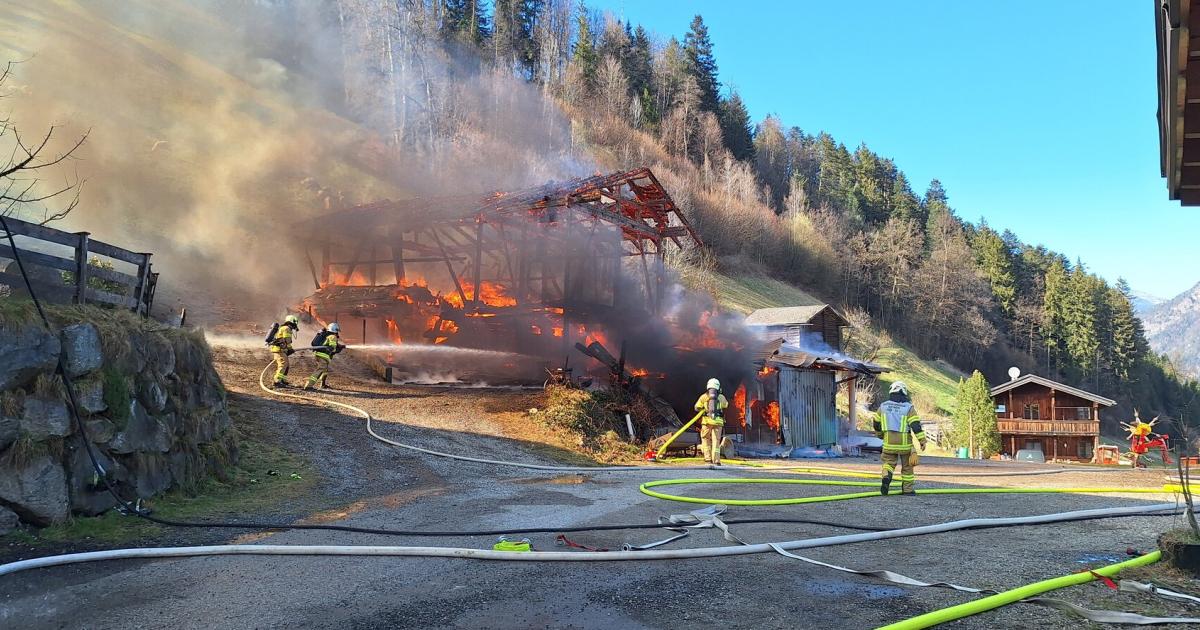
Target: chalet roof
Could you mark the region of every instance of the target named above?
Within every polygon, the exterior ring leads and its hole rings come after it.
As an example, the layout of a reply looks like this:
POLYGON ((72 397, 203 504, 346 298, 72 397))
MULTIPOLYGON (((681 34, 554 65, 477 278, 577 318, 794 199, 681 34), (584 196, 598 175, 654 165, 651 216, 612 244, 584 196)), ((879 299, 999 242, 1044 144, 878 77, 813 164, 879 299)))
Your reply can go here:
POLYGON ((1032 374, 1026 374, 1018 378, 992 388, 989 393, 994 397, 1008 391, 1031 383, 1036 384, 1092 401, 1105 406, 1116 406, 1116 401, 1082 390, 1042 377, 1032 374))
POLYGON ((755 355, 755 362, 759 364, 803 368, 823 368, 844 371, 850 371, 868 374, 878 374, 891 370, 883 366, 855 359, 831 350, 825 351, 806 349, 787 344, 784 339, 776 339, 765 344, 755 355))
POLYGON ((811 323, 817 316, 826 311, 832 314, 839 322, 839 326, 848 326, 849 322, 833 308, 827 304, 808 305, 757 309, 746 317, 745 324, 755 326, 771 326, 805 324, 811 323))

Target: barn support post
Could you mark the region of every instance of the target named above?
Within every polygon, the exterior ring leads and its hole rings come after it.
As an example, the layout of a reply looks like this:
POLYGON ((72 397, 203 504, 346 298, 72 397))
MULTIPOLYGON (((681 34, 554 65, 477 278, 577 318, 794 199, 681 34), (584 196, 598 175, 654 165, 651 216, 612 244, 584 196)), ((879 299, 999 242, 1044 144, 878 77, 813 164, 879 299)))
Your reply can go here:
POLYGON ((465 306, 467 298, 449 257, 436 228, 430 228, 429 232, 431 233, 436 244, 439 249, 452 281, 465 306))
POLYGON ((391 248, 393 268, 396 284, 401 285, 406 284, 406 273, 403 255, 403 239, 401 234, 393 234, 391 248))
POLYGON ((1052 422, 1057 420, 1056 397, 1056 390, 1051 388, 1051 401, 1050 418, 1052 422))
POLYGON ((314 283, 315 289, 319 290, 322 287, 313 261, 306 247, 305 252, 305 257, 312 279, 314 283))
POLYGON ((482 265, 483 218, 482 213, 476 217, 476 228, 473 276, 473 304, 477 310, 480 302, 482 265))
POLYGON ((848 391, 848 398, 850 431, 857 429, 857 410, 856 391, 857 381, 859 377, 857 375, 846 380, 848 391))

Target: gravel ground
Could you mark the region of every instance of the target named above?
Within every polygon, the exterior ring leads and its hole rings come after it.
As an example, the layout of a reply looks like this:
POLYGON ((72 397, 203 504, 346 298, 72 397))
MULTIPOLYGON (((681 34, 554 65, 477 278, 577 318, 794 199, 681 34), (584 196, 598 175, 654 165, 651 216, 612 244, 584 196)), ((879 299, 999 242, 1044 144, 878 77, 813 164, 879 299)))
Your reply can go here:
MULTIPOLYGON (((248 628, 327 627, 350 628, 436 627, 659 628, 703 623, 735 628, 833 627, 867 628, 969 600, 975 596, 942 589, 912 589, 818 567, 772 554, 717 559, 645 562, 513 563, 439 559, 282 557, 226 557, 75 565, 0 578, 0 626, 30 628, 248 628)), ((368 438, 359 419, 318 406, 261 397, 256 380, 263 358, 248 352, 222 351, 220 369, 230 390, 273 426, 279 441, 318 460, 324 494, 283 510, 295 515, 320 512, 332 504, 344 507, 335 522, 368 527, 459 530, 654 522, 659 516, 702 507, 653 499, 638 492, 638 482, 661 478, 763 476, 767 473, 664 470, 566 475, 437 459, 397 449, 368 438)), ((946 581, 983 588, 1005 589, 1125 559, 1126 549, 1152 550, 1156 535, 1174 524, 1174 517, 1137 517, 1065 524, 959 532, 807 550, 801 555, 858 569, 888 569, 927 581, 946 581)), ((450 452, 530 462, 555 463, 555 449, 518 440, 510 413, 529 404, 528 392, 394 387, 373 381, 362 367, 340 364, 329 397, 362 406, 383 420, 376 430, 393 439, 450 452)), ((789 506, 731 508, 729 518, 808 518, 878 527, 907 527, 972 517, 1020 516, 1090 508, 1158 503, 1168 499, 1158 495, 1031 494, 895 497, 789 506)), ((1076 470, 1037 477, 925 478, 921 486, 1161 486, 1162 472, 1076 470)), ((254 537, 254 542, 273 544, 433 545, 489 548, 494 537, 406 538, 327 532, 290 531, 254 537)), ((963 628, 1074 628, 1085 624, 1058 611, 1018 604, 948 625, 963 628)), ((815 486, 710 485, 674 486, 680 494, 757 498, 827 494, 845 491, 815 486)), ((746 542, 783 541, 849 533, 846 529, 806 524, 746 524, 732 528, 746 542)), ((1163 612, 1149 596, 1116 595, 1092 583, 1053 594, 1083 605, 1163 612)), ((667 537, 661 529, 570 534, 572 540, 599 547, 639 544, 667 537)), ((929 459, 918 471, 963 473, 1028 470, 1028 466, 929 459)), ((701 530, 667 548, 729 545, 713 530, 701 530)), ((851 459, 833 465, 875 472, 877 462, 851 459)), ((552 533, 531 536, 536 549, 556 549, 552 533)), ((193 542, 213 542, 212 532, 196 532, 193 542)))

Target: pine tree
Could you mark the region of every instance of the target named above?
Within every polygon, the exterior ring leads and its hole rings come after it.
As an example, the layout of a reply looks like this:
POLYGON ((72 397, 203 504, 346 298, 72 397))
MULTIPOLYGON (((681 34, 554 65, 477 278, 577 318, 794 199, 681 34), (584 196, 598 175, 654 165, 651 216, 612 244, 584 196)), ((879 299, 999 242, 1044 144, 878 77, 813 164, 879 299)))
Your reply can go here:
POLYGON ((1071 274, 1067 286, 1063 319, 1067 352, 1079 377, 1090 375, 1095 372, 1099 342, 1097 331, 1097 307, 1094 286, 1081 262, 1078 262, 1071 274))
POLYGON ((537 50, 534 40, 535 26, 536 19, 542 7, 542 0, 494 0, 493 5, 491 47, 493 60, 498 66, 518 70, 528 79, 533 76, 537 50))
POLYGON ((930 228, 936 224, 940 216, 950 213, 947 194, 939 180, 933 179, 930 183, 923 200, 922 205, 922 210, 926 220, 926 233, 930 233, 930 228))
MULTIPOLYGON (((736 90, 731 90, 728 96, 721 101, 719 121, 725 146, 735 159, 748 162, 754 159, 755 153, 754 138, 751 129, 750 117, 747 107, 736 90)), ((782 146, 782 133, 780 133, 780 140, 782 146)))
POLYGON ((788 159, 786 141, 779 118, 768 115, 757 127, 753 140, 754 146, 755 169, 760 182, 770 190, 770 201, 772 208, 779 212, 788 193, 788 159))
POLYGON ((966 381, 960 380, 957 397, 957 407, 954 414, 949 438, 953 446, 973 448, 972 457, 977 453, 987 459, 1000 451, 1000 441, 994 404, 990 394, 990 386, 980 371, 976 370, 966 381))
POLYGON ((695 79, 700 91, 700 109, 719 115, 719 83, 717 77, 718 73, 711 42, 706 25, 700 15, 696 15, 690 25, 690 29, 685 36, 683 47, 688 60, 688 71, 695 79))
POLYGON ((1045 273, 1042 307, 1042 319, 1041 334, 1046 350, 1046 367, 1051 374, 1061 371, 1061 355, 1065 347, 1066 330, 1065 319, 1069 276, 1064 264, 1058 259, 1050 264, 1045 273))
POLYGON ((1016 303, 1016 280, 1013 270, 1013 255, 1000 235, 986 225, 986 220, 980 226, 972 240, 972 244, 979 267, 991 285, 992 293, 1006 318, 1012 318, 1016 303))
POLYGON ((653 73, 651 44, 647 32, 640 24, 633 30, 627 55, 624 59, 625 69, 630 85, 631 92, 647 100, 652 98, 650 91, 653 73))
POLYGON ((1141 358, 1144 353, 1144 332, 1133 308, 1129 285, 1123 278, 1119 278, 1116 287, 1108 290, 1107 297, 1111 314, 1111 339, 1110 362, 1113 375, 1121 381, 1128 381, 1135 365, 1141 358))
POLYGON ((926 224, 926 219, 919 201, 913 192, 907 178, 903 172, 898 172, 892 186, 891 199, 892 216, 902 220, 916 222, 923 230, 926 224))
POLYGON ((489 20, 485 4, 480 0, 442 0, 442 11, 441 34, 448 41, 457 41, 477 46, 481 46, 490 35, 489 20))
POLYGON ((594 88, 600 59, 595 46, 588 13, 585 5, 581 3, 578 10, 576 19, 577 29, 572 59, 572 63, 576 68, 583 80, 585 88, 589 92, 594 88))

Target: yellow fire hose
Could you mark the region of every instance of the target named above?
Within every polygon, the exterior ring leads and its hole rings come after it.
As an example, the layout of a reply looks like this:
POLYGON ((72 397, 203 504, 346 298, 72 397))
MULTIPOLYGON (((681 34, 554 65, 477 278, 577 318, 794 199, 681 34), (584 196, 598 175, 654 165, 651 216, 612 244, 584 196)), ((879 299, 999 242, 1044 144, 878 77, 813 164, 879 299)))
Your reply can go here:
MULTIPOLYGON (((790 505, 828 502, 881 496, 878 482, 760 478, 699 478, 658 480, 643 483, 638 487, 642 493, 660 499, 687 503, 756 506, 790 505), (659 492, 651 489, 655 487, 688 484, 780 484, 867 487, 876 488, 870 491, 808 497, 794 497, 778 499, 747 499, 690 497, 659 492)), ((1087 488, 1041 488, 1021 487, 999 488, 935 488, 916 490, 920 494, 1020 494, 1065 493, 1085 494, 1092 493, 1172 493, 1165 485, 1163 488, 1123 488, 1109 487, 1087 488)))
POLYGON ((881 627, 876 630, 917 630, 952 621, 987 611, 1050 591, 1084 583, 1094 580, 1096 575, 1111 577, 1124 569, 1147 565, 1158 561, 1161 557, 1161 551, 1155 551, 1130 560, 1100 568, 1093 571, 1072 574, 1038 582, 962 604, 934 611, 881 627))
POLYGON ((677 431, 668 438, 657 450, 655 456, 655 460, 660 461, 664 461, 666 452, 670 444, 681 435, 703 415, 703 411, 699 411, 693 418, 686 423, 677 431))

